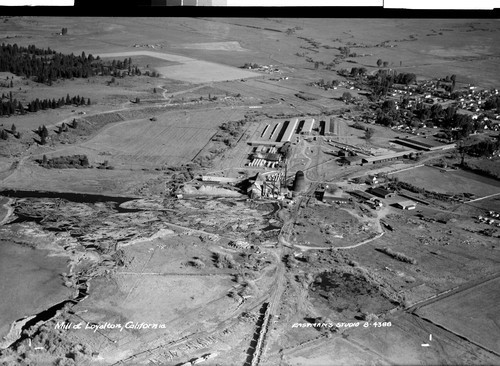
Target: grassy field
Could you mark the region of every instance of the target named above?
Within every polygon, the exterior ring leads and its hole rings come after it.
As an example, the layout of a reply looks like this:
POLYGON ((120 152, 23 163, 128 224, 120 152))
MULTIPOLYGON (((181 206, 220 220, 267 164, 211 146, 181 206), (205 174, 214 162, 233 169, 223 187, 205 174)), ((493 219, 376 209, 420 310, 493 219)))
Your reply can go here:
POLYGON ((201 83, 225 81, 259 76, 261 74, 217 63, 203 61, 181 56, 165 53, 146 51, 132 51, 126 52, 103 53, 99 55, 102 57, 115 58, 146 56, 160 59, 166 61, 165 65, 158 64, 154 67, 162 76, 171 79, 194 83, 201 83))
POLYGON ((497 193, 500 193, 500 182, 493 179, 487 178, 465 171, 460 171, 442 172, 441 170, 426 166, 409 170, 395 174, 400 180, 428 190, 441 193, 458 194, 466 192, 472 193, 479 197, 497 193))
POLYGON ((240 118, 240 113, 234 110, 193 111, 189 114, 182 112, 169 112, 157 117, 156 122, 145 119, 128 121, 116 124, 105 129, 99 135, 82 145, 84 149, 111 153, 110 163, 131 166, 160 166, 165 164, 178 165, 191 161, 209 141, 216 132, 219 125, 227 121, 240 118))
POLYGON ((500 299, 500 293, 498 290, 500 283, 500 279, 496 278, 480 285, 444 299, 418 310, 417 314, 421 317, 425 318, 467 338, 496 353, 500 353, 500 339, 498 335, 500 331, 500 325, 497 323, 500 316, 500 309, 498 306, 500 299))
POLYGON ((495 20, 444 19, 372 19, 359 22, 353 19, 300 19, 248 19, 244 18, 206 19, 173 18, 167 23, 162 18, 88 18, 48 18, 16 18, 0 24, 0 31, 7 36, 15 37, 18 44, 34 43, 41 47, 47 46, 65 52, 90 53, 121 52, 125 49, 133 49, 134 44, 161 44, 161 50, 211 62, 240 66, 247 62, 282 64, 298 69, 313 69, 313 64, 307 62, 305 56, 327 63, 340 54, 337 48, 350 42, 349 48, 359 56, 349 58, 356 63, 341 62, 338 67, 362 66, 375 69, 378 58, 388 61, 390 66, 400 71, 408 71, 434 77, 456 73, 458 82, 471 82, 489 87, 498 85, 498 67, 495 58, 500 48, 498 24, 495 20), (62 27, 68 27, 68 34, 64 36, 57 35, 62 27), (286 35, 286 30, 295 27, 301 28, 291 35, 286 35), (312 40, 317 45, 312 45, 306 39, 312 40), (239 48, 251 51, 245 53, 239 48), (168 33, 168 43, 164 40, 168 33), (297 53, 306 54, 300 57, 297 53))

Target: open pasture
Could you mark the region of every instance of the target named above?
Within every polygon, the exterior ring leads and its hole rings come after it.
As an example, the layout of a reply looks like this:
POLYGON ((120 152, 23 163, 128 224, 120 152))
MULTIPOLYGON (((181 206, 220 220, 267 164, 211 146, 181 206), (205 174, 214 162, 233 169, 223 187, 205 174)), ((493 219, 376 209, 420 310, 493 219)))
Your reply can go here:
POLYGON ((149 166, 157 166, 165 164, 171 164, 175 165, 190 162, 209 141, 216 132, 219 125, 230 120, 241 118, 240 113, 233 110, 217 110, 215 111, 192 111, 189 115, 184 112, 169 112, 157 117, 156 121, 145 119, 132 120, 116 124, 105 129, 99 135, 82 145, 83 148, 100 151, 106 151, 111 153, 110 161, 116 162, 128 165, 149 166))
POLYGON ((442 326, 498 354, 500 353, 500 339, 498 335, 500 331, 500 325, 497 323, 500 316, 500 309, 497 304, 500 300, 500 293, 497 288, 500 284, 500 279, 496 278, 475 287, 449 297, 427 306, 417 311, 418 315, 442 326))
POLYGON ((431 167, 425 166, 393 174, 402 181, 412 184, 430 191, 449 194, 472 193, 479 197, 500 193, 500 183, 493 179, 480 176, 476 174, 464 171, 449 171, 445 172, 441 170, 431 167))
POLYGON ((165 53, 146 51, 131 51, 129 52, 105 53, 101 53, 100 57, 120 58, 125 57, 147 56, 157 58, 168 62, 167 66, 155 66, 156 70, 164 77, 176 80, 195 83, 202 83, 215 82, 260 76, 260 74, 216 63, 203 61, 187 57, 165 53))

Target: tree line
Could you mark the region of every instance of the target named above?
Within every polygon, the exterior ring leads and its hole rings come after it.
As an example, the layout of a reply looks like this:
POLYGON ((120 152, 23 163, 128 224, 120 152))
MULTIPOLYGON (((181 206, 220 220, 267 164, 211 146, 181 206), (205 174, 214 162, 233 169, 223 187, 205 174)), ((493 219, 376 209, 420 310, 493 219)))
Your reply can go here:
MULTIPOLYGON (((66 105, 74 105, 78 106, 83 105, 90 105, 91 103, 90 98, 86 98, 78 96, 69 97, 69 93, 66 98, 62 97, 56 100, 55 98, 51 99, 48 98, 42 99, 37 98, 27 104, 27 110, 30 112, 37 112, 40 110, 52 109, 59 108, 66 105)), ((9 93, 9 97, 2 93, 2 100, 0 108, 0 116, 9 116, 17 113, 21 114, 25 114, 26 110, 21 101, 13 98, 12 93, 9 93), (3 99, 9 99, 6 101, 3 99)))
POLYGON ((466 137, 476 130, 480 128, 480 121, 472 119, 471 115, 458 113, 458 107, 450 106, 445 109, 439 104, 435 104, 430 107, 422 103, 417 103, 409 107, 409 98, 405 98, 401 104, 401 108, 397 109, 396 104, 394 100, 385 100, 376 111, 376 123, 389 127, 396 125, 398 121, 403 120, 403 117, 412 120, 412 127, 417 127, 423 121, 428 127, 437 126, 450 131, 448 138, 458 139, 466 137))
POLYGON ((90 168, 88 157, 85 155, 61 156, 48 159, 46 155, 43 155, 42 161, 38 161, 42 167, 50 169, 51 168, 61 169, 70 168, 74 168, 78 169, 85 168, 90 168))
POLYGON ((126 58, 122 61, 118 60, 102 61, 99 56, 95 57, 89 53, 88 57, 84 52, 77 56, 73 54, 66 55, 59 53, 49 48, 45 49, 40 49, 33 45, 26 47, 2 43, 0 50, 0 71, 5 72, 10 72, 18 76, 23 76, 29 78, 33 78, 36 82, 49 84, 58 79, 85 78, 97 75, 108 76, 106 75, 121 76, 125 73, 132 75, 140 74, 138 67, 133 65, 131 58, 126 58))

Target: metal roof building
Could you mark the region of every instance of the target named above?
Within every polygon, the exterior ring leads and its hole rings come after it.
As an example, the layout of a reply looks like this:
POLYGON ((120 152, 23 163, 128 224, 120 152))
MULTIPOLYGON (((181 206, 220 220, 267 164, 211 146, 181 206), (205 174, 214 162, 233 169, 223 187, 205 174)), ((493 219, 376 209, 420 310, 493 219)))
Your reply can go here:
POLYGON ((382 198, 386 198, 394 196, 394 192, 380 187, 375 187, 377 188, 372 188, 368 191, 372 194, 382 198))
POLYGON ((291 139, 298 123, 298 118, 293 118, 288 124, 284 133, 280 140, 280 142, 284 142, 291 141, 291 139))
POLYGON ((235 178, 226 177, 214 176, 202 176, 202 181, 209 182, 229 183, 235 183, 239 181, 239 179, 235 178))
POLYGON ((373 164, 381 162, 399 159, 403 158, 405 156, 409 155, 413 152, 411 151, 404 151, 400 152, 394 153, 378 156, 372 156, 363 158, 363 163, 373 163, 373 164))
POLYGON ((312 130, 315 120, 314 118, 306 118, 301 133, 302 134, 309 134, 313 131, 312 130))
POLYGON ((353 190, 355 191, 348 192, 352 195, 365 200, 372 200, 376 198, 376 197, 366 192, 358 190, 353 190))
POLYGON ((396 206, 404 210, 411 210, 416 208, 416 204, 415 202, 410 200, 405 200, 407 201, 403 201, 396 203, 396 206))

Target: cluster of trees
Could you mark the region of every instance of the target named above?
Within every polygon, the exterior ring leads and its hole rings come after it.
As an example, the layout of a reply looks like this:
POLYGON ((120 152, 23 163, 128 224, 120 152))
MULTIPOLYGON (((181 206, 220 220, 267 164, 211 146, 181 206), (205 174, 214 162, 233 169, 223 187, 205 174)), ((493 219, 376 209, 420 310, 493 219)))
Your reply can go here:
POLYGON ((441 78, 438 82, 437 87, 441 87, 440 86, 447 91, 451 93, 454 91, 456 84, 456 75, 454 74, 450 76, 448 74, 445 78, 441 78), (441 82, 445 82, 448 84, 441 84, 441 82))
POLYGON ((368 142, 372 138, 375 132, 375 131, 372 127, 368 127, 358 122, 357 122, 350 126, 353 128, 359 129, 365 131, 364 137, 368 142))
POLYGON ((47 141, 47 136, 48 138, 49 134, 47 127, 44 125, 40 126, 39 126, 36 132, 40 137, 40 143, 43 145, 45 145, 47 141))
POLYGON ((235 143, 236 138, 243 132, 243 127, 246 122, 244 119, 237 121, 231 121, 223 123, 219 128, 221 130, 211 139, 214 141, 221 141, 227 146, 232 147, 235 143))
POLYGON ((386 70, 379 70, 376 75, 370 78, 369 84, 371 88, 372 92, 372 99, 377 100, 381 97, 385 96, 394 83, 400 84, 404 84, 408 85, 414 83, 416 80, 416 75, 412 73, 398 73, 392 69, 391 73, 386 70))
POLYGON ((40 164, 41 166, 47 168, 55 168, 60 169, 71 168, 75 168, 79 169, 84 168, 88 168, 90 167, 87 155, 80 155, 66 156, 56 157, 49 159, 44 154, 40 164))
POLYGON ((346 69, 342 69, 337 72, 340 76, 349 77, 355 77, 362 76, 366 75, 367 71, 367 69, 363 67, 352 67, 350 71, 346 69))
POLYGON ((64 55, 49 48, 45 49, 38 48, 33 45, 25 47, 3 43, 0 49, 0 71, 5 72, 10 72, 18 76, 33 77, 35 81, 49 84, 58 79, 85 78, 96 75, 109 75, 122 74, 121 70, 128 70, 129 75, 139 74, 137 66, 133 66, 131 58, 127 58, 122 61, 118 60, 103 62, 98 55, 95 59, 90 53, 87 57, 84 51, 80 56, 75 56, 74 54, 64 55))
POLYGON ((333 80, 330 82, 323 80, 325 79, 320 79, 319 81, 311 83, 310 85, 316 85, 323 88, 332 88, 339 85, 339 81, 337 80, 333 80))
MULTIPOLYGON (((91 103, 90 98, 85 99, 84 97, 76 96, 70 97, 69 94, 65 97, 67 98, 62 97, 58 100, 54 99, 36 99, 28 103, 28 112, 37 112, 40 110, 52 109, 59 108, 65 105, 90 105, 91 103)), ((21 114, 25 114, 25 109, 21 102, 16 99, 12 99, 12 94, 11 92, 9 98, 2 93, 2 100, 0 110, 0 116, 8 116, 13 115, 17 113, 21 114), (4 99, 8 99, 8 101, 3 101, 4 99)))
POLYGON ((363 67, 354 67, 351 69, 350 76, 353 77, 354 77, 366 75, 367 71, 367 69, 363 67))
POLYGON ((378 59, 377 61, 377 65, 380 69, 380 67, 384 67, 384 68, 388 66, 389 62, 388 64, 388 61, 383 61, 382 59, 378 59))
POLYGON ((484 109, 488 110, 495 109, 498 111, 500 111, 500 95, 496 95, 491 97, 486 100, 484 105, 484 109))
POLYGON ((61 97, 59 100, 53 99, 52 100, 48 99, 39 100, 38 97, 36 100, 32 101, 28 104, 28 108, 29 112, 36 112, 40 110, 40 109, 44 110, 50 108, 54 109, 59 108, 65 105, 74 105, 78 106, 83 105, 91 105, 90 97, 86 101, 84 97, 77 96, 73 96, 71 99, 68 94, 65 98, 61 97))
POLYGON ((487 138, 489 139, 483 139, 478 141, 470 139, 464 139, 460 141, 457 145, 457 150, 461 158, 461 165, 464 165, 466 155, 478 157, 490 157, 494 153, 500 149, 500 139, 493 140, 495 139, 487 138))
POLYGON ((393 76, 394 83, 398 84, 402 84, 409 85, 415 83, 417 79, 415 74, 413 73, 394 73, 393 76))
POLYGON ((242 68, 249 69, 256 69, 260 67, 261 66, 255 63, 251 64, 253 63, 245 63, 242 68))
POLYGON ((450 106, 445 109, 439 104, 435 104, 430 107, 422 103, 418 103, 409 108, 408 104, 408 100, 405 99, 401 104, 401 108, 396 110, 396 105, 394 100, 387 100, 382 103, 381 107, 376 110, 376 123, 390 127, 396 125, 398 121, 405 120, 410 120, 411 127, 418 127, 420 123, 424 122, 428 126, 437 126, 449 131, 448 136, 449 139, 458 139, 466 137, 476 130, 480 129, 480 122, 474 119, 469 115, 458 113, 456 107, 450 106))
POLYGON ((9 131, 15 138, 19 139, 21 136, 21 135, 19 131, 17 131, 15 124, 12 124, 10 131, 3 129, 0 132, 0 138, 4 140, 7 140, 9 136, 9 131))
POLYGON ((350 48, 346 46, 341 46, 343 47, 339 47, 338 49, 343 57, 348 57, 350 54, 350 48))

